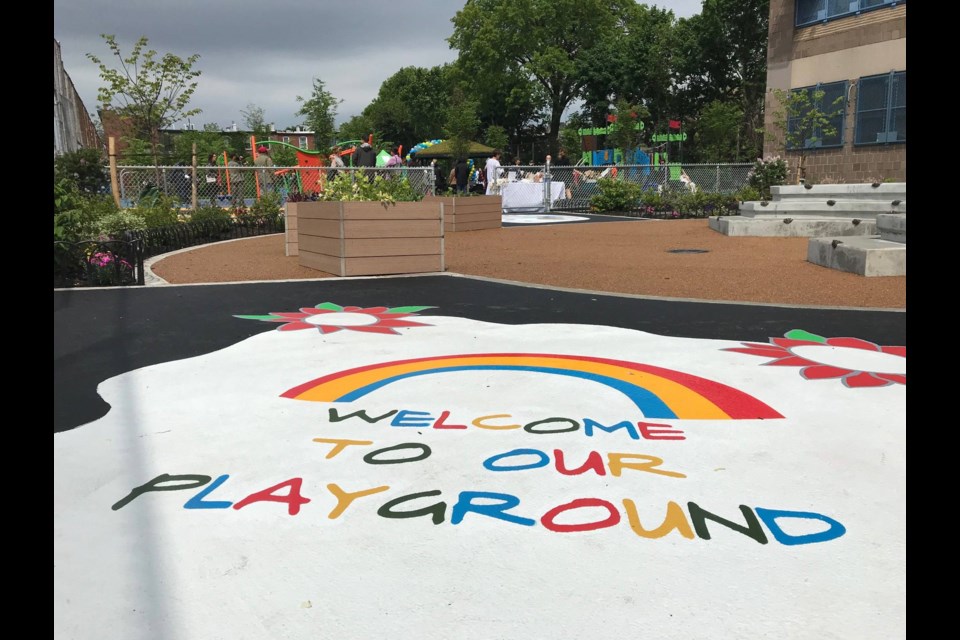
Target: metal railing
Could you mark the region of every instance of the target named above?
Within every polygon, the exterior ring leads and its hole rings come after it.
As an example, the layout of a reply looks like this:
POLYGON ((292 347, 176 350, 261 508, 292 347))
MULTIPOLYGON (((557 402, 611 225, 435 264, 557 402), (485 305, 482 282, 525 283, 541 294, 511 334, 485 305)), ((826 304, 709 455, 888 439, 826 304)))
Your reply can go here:
POLYGON ((106 241, 92 240, 73 242, 54 241, 54 288, 145 285, 143 244, 137 238, 128 240, 110 240, 106 241))

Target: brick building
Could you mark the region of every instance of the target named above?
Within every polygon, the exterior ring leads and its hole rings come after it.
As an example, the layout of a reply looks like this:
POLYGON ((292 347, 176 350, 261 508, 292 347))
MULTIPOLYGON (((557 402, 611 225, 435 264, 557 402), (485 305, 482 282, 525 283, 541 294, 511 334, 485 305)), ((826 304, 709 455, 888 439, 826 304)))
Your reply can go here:
MULTIPOLYGON (((828 136, 815 136, 806 142, 806 176, 810 181, 859 182, 888 179, 906 181, 906 0, 770 0, 769 38, 767 62, 766 131, 775 131, 774 112, 780 108, 772 89, 799 91, 823 90, 824 111, 839 97, 839 111, 831 123, 837 134, 828 136)), ((783 155, 783 141, 774 135, 767 135, 764 147, 764 155, 783 155)), ((786 150, 793 169, 797 152, 786 150)))

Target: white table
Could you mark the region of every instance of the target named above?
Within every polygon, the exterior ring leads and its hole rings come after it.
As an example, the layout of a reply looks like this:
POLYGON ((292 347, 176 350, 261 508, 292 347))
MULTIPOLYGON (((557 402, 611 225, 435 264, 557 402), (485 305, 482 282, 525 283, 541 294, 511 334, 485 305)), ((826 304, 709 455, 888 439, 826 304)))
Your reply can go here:
MULTIPOLYGON (((544 212, 544 183, 510 182, 501 186, 502 207, 503 211, 511 211, 524 210, 540 212, 544 212)), ((565 198, 565 182, 553 181, 550 185, 551 203, 565 198)))

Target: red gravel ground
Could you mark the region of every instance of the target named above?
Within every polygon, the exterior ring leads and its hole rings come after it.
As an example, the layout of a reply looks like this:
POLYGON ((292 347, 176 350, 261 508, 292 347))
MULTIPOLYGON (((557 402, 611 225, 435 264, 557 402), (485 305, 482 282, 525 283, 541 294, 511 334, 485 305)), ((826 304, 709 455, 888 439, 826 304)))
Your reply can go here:
MULTIPOLYGON (((446 271, 453 273, 574 289, 648 296, 818 306, 906 309, 906 277, 866 277, 818 266, 806 261, 808 238, 729 237, 710 229, 706 219, 688 220, 658 220, 522 226, 445 234, 446 271), (703 249, 706 253, 668 253, 671 249, 703 249)), ((338 277, 299 265, 298 258, 285 256, 283 234, 278 234, 203 246, 157 260, 152 266, 153 272, 171 284, 325 278, 338 277)))

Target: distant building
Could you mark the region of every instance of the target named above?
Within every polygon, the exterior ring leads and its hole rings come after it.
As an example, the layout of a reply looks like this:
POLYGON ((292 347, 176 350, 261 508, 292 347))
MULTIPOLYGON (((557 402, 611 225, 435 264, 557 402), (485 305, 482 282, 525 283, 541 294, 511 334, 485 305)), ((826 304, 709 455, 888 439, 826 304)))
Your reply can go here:
POLYGON ((60 43, 54 38, 54 156, 74 152, 83 148, 91 148, 103 150, 104 146, 98 132, 62 63, 60 43))
MULTIPOLYGON (((825 110, 839 97, 842 108, 832 123, 838 132, 831 136, 815 136, 807 142, 806 176, 813 181, 866 182, 875 179, 906 180, 906 0, 770 0, 765 129, 774 131, 774 111, 780 109, 772 89, 797 91, 819 89, 824 91, 823 101, 825 110)), ((764 155, 780 155, 784 147, 776 136, 766 135, 764 155)))

